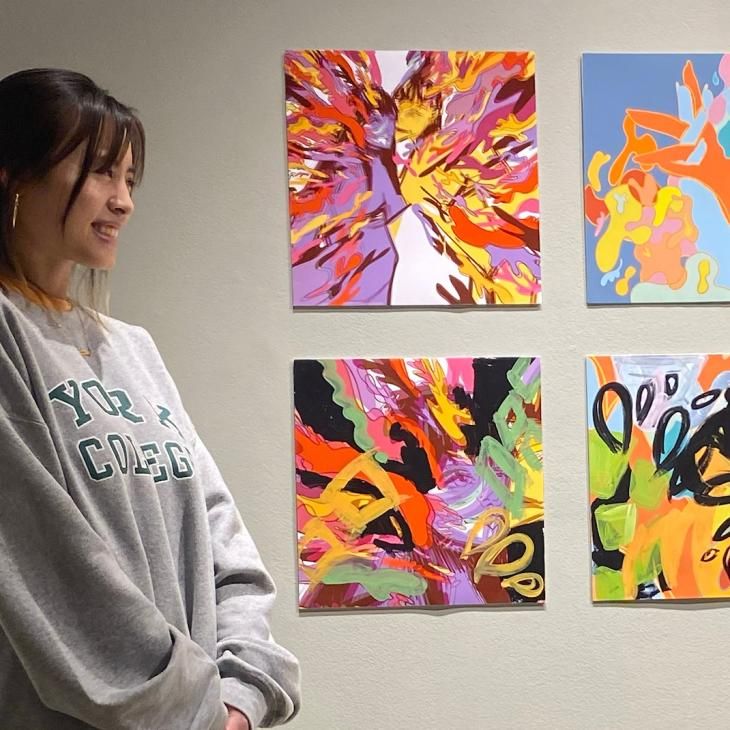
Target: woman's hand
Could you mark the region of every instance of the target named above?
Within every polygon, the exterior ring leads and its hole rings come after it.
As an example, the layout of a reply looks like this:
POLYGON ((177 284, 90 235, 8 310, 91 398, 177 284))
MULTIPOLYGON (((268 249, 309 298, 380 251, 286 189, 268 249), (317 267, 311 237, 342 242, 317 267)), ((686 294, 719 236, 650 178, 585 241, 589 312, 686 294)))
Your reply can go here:
POLYGON ((227 722, 225 726, 225 730, 251 730, 248 720, 245 714, 233 707, 226 704, 229 713, 227 722))

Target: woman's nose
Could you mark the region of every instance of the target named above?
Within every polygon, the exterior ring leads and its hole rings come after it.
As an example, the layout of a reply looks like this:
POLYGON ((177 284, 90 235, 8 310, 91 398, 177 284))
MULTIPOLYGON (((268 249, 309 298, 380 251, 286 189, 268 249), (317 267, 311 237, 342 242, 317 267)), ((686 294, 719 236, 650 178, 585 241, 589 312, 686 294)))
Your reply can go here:
POLYGON ((134 204, 126 181, 124 181, 121 187, 110 200, 110 205, 114 211, 116 213, 130 216, 134 209, 134 204))

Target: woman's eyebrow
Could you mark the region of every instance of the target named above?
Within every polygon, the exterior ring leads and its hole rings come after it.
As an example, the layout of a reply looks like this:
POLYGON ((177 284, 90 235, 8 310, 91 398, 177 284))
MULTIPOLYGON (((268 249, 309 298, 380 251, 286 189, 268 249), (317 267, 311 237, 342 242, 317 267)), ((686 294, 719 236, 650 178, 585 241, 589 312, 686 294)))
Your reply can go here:
MULTIPOLYGON (((128 167, 126 171, 128 173, 136 174, 137 169, 135 165, 131 163, 128 167)), ((113 169, 119 168, 119 160, 115 160, 109 167, 113 169)), ((103 155, 98 158, 102 161, 104 159, 103 155)))
MULTIPOLYGON (((96 159, 98 163, 108 158, 109 153, 109 149, 103 148, 96 153, 96 159)), ((136 168, 134 164, 131 164, 127 171, 136 172, 136 168)), ((119 167, 118 161, 120 160, 116 160, 112 163, 112 167, 119 167)))

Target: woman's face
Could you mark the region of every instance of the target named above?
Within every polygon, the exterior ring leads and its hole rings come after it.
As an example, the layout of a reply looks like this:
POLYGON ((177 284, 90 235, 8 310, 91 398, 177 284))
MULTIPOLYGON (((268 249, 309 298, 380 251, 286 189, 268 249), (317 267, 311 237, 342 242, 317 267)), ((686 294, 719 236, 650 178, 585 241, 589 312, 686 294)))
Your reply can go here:
POLYGON ((133 183, 132 145, 128 145, 123 157, 107 172, 90 172, 63 226, 62 218, 72 190, 78 177, 86 147, 84 142, 46 174, 44 179, 21 187, 14 239, 20 252, 28 251, 34 259, 43 258, 52 266, 76 263, 99 269, 112 269, 116 262, 117 246, 120 231, 128 221, 134 209, 131 195, 133 183))

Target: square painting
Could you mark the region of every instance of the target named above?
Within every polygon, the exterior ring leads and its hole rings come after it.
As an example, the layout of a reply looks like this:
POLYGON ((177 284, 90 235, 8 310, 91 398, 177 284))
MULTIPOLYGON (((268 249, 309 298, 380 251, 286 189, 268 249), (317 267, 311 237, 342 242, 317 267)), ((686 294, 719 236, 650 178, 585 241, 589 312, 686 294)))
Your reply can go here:
POLYGON ((505 305, 536 305, 540 300, 541 285, 534 54, 530 52, 447 51, 300 50, 285 53, 286 114, 293 307, 351 307, 505 305))
POLYGON ((719 54, 585 54, 582 64, 585 245, 588 304, 730 302, 730 110, 730 56, 719 54))
POLYGON ((294 363, 296 507, 299 566, 299 604, 302 609, 436 607, 538 603, 544 600, 542 437, 539 359, 532 358, 445 358, 437 359, 349 359, 299 360, 294 363))
POLYGON ((632 601, 672 599, 730 598, 730 356, 698 353, 694 355, 657 355, 593 356, 587 360, 588 433, 593 567, 593 597, 595 601, 632 601))

